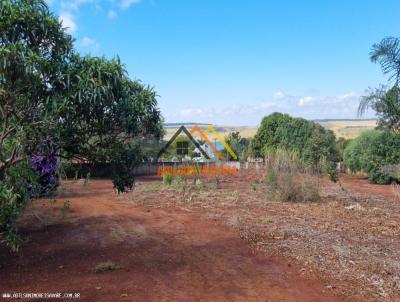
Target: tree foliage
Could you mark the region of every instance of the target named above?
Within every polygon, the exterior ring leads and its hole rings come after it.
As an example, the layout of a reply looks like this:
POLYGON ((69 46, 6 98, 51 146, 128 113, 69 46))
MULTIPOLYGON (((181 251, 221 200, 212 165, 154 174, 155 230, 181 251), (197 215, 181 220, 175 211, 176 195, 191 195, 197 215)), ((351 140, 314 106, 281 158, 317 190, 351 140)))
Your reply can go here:
POLYGON ((395 132, 400 134, 400 87, 394 85, 392 88, 388 89, 383 86, 379 87, 381 88, 370 89, 369 94, 362 97, 359 107, 358 111, 359 115, 363 115, 369 108, 375 111, 378 118, 378 128, 387 130, 395 132))
POLYGON ((132 188, 133 182, 132 168, 142 161, 145 155, 140 148, 150 139, 157 141, 163 137, 162 118, 157 105, 156 93, 151 87, 147 87, 137 81, 130 80, 124 67, 118 59, 111 59, 74 55, 68 67, 67 80, 68 88, 65 104, 59 112, 60 120, 58 130, 60 147, 64 157, 93 162, 113 163, 113 169, 119 173, 114 173, 114 184, 119 192, 123 192, 127 188, 132 188), (120 167, 122 163, 127 164, 125 168, 120 167), (126 188, 121 187, 122 182, 126 184, 126 188))
POLYGON ((380 43, 374 44, 370 53, 370 58, 373 63, 380 63, 383 73, 389 75, 389 83, 394 83, 388 87, 382 86, 376 89, 370 89, 367 95, 362 98, 359 107, 358 112, 361 117, 369 108, 375 111, 378 117, 378 124, 379 128, 400 133, 400 49, 400 38, 388 37, 383 39, 380 43))
MULTIPOLYGON (((225 141, 229 146, 235 153, 237 157, 237 160, 242 161, 246 161, 248 156, 248 150, 250 142, 250 140, 246 138, 241 137, 239 133, 240 132, 231 132, 225 137, 225 141)), ((230 152, 226 152, 226 159, 229 160, 236 160, 228 153, 230 152)))
POLYGON ((400 82, 400 39, 395 37, 387 37, 382 39, 380 43, 373 44, 370 54, 371 61, 375 63, 378 62, 381 66, 383 73, 388 75, 390 81, 394 81, 396 87, 400 82))
POLYGON ((338 156, 338 160, 341 161, 345 160, 343 158, 345 148, 346 148, 351 141, 351 139, 347 139, 343 137, 339 137, 336 141, 336 148, 338 156))
POLYGON ((394 179, 382 169, 384 166, 392 164, 398 164, 400 161, 400 136, 394 133, 388 131, 374 130, 370 130, 364 132, 358 137, 349 143, 344 152, 344 160, 346 168, 347 168, 354 173, 359 172, 363 172, 368 173, 369 181, 373 183, 386 184, 394 179))
MULTIPOLYGON (((149 138, 159 140, 163 135, 161 115, 157 107, 156 93, 152 88, 130 79, 124 67, 119 60, 86 56, 82 57, 73 51, 73 38, 66 32, 58 18, 49 11, 45 2, 41 0, 0 0, 0 183, 0 213, 13 213, 23 210, 29 198, 29 187, 36 180, 47 186, 55 182, 53 170, 58 164, 58 156, 85 161, 111 163, 114 168, 114 184, 119 192, 133 187, 132 167, 142 160, 141 141, 149 138), (50 135, 52 148, 48 148, 46 141, 50 135), (32 176, 32 171, 36 172, 36 178, 32 176), (10 203, 5 196, 10 196, 10 203)), ((2 238, 15 238, 16 216, 12 215, 5 220, 0 218, 0 234, 2 238)))
POLYGON ((54 109, 60 100, 65 87, 62 81, 62 70, 68 60, 68 56, 72 47, 72 39, 62 28, 56 17, 51 14, 43 1, 6 1, 2 0, 0 8, 0 105, 1 112, 0 121, 1 125, 0 138, 0 173, 4 174, 9 166, 28 157, 26 150, 29 146, 32 152, 38 138, 49 129, 49 125, 55 121, 54 109))
POLYGON ((269 151, 279 149, 297 152, 301 157, 305 165, 329 174, 332 179, 336 180, 337 175, 336 166, 336 162, 338 159, 335 144, 335 137, 332 131, 327 130, 318 124, 301 118, 294 118, 286 114, 278 113, 274 113, 264 117, 258 130, 251 142, 251 151, 253 156, 260 157, 267 155, 269 151))

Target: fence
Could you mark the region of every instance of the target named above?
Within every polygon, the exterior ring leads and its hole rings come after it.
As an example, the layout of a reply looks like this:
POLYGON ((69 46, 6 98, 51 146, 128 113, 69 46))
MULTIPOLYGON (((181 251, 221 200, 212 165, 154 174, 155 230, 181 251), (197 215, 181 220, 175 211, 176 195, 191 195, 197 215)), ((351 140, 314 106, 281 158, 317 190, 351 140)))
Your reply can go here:
MULTIPOLYGON (((78 177, 85 177, 86 173, 90 173, 91 177, 100 178, 106 178, 111 177, 112 167, 108 164, 99 164, 81 163, 79 164, 74 164, 74 170, 78 172, 78 177)), ((178 170, 180 166, 184 165, 195 164, 193 163, 171 162, 151 162, 140 164, 133 169, 135 176, 153 176, 157 175, 158 168, 161 166, 167 167, 168 166, 174 167, 178 170)), ((247 162, 227 161, 225 162, 202 162, 196 163, 200 168, 204 166, 217 165, 222 165, 236 168, 239 170, 258 170, 265 166, 263 162, 247 162)), ((76 172, 70 172, 66 174, 69 177, 74 177, 76 172)))

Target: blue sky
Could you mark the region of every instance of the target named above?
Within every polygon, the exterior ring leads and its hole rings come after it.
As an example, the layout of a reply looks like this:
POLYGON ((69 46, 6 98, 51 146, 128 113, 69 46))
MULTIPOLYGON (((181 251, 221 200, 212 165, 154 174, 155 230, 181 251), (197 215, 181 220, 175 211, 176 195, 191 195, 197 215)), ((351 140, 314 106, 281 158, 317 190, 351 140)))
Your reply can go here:
POLYGON ((257 125, 264 115, 277 111, 312 119, 325 118, 357 118, 356 111, 360 98, 368 87, 376 87, 386 81, 378 65, 370 63, 368 55, 372 44, 387 36, 400 36, 400 1, 323 0, 285 1, 251 0, 247 1, 229 0, 77 0, 64 1, 48 0, 51 10, 61 18, 76 40, 75 45, 80 52, 109 58, 118 55, 126 66, 130 76, 154 87, 159 95, 159 105, 166 122, 179 122, 190 121, 229 125, 257 125))

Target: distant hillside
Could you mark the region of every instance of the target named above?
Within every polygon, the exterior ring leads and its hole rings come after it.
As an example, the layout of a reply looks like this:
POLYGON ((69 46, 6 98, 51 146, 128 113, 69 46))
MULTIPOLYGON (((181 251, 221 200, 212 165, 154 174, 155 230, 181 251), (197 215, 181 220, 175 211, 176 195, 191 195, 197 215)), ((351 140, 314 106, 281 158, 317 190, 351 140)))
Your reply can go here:
MULTIPOLYGON (((353 138, 357 137, 360 133, 366 130, 371 129, 376 127, 377 120, 373 119, 320 119, 318 120, 313 120, 328 129, 331 130, 335 133, 336 137, 353 138)), ((246 138, 250 138, 254 136, 257 130, 258 126, 231 126, 213 125, 216 130, 223 136, 225 136, 232 132, 239 132, 241 136, 246 138)), ((206 127, 211 124, 205 123, 185 122, 187 123, 169 123, 163 124, 166 130, 166 134, 164 139, 169 139, 176 132, 179 127, 183 125, 190 130, 193 126, 197 124, 202 128, 206 128, 206 127)), ((216 138, 210 134, 209 137, 212 139, 216 138)))
POLYGON ((188 127, 186 128, 192 127, 197 124, 197 125, 202 126, 207 126, 212 124, 203 123, 189 122, 183 122, 181 123, 164 123, 164 128, 178 128, 183 125, 183 126, 188 127))

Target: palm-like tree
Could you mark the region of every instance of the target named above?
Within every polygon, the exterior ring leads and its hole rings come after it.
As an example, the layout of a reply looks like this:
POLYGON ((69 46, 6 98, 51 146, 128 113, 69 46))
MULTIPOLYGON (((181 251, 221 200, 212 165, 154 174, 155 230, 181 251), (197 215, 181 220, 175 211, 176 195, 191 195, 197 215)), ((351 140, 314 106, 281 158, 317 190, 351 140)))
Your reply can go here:
POLYGON ((358 110, 360 116, 364 114, 370 108, 376 112, 378 117, 378 125, 382 128, 389 129, 400 134, 400 50, 400 38, 388 37, 383 39, 380 43, 374 44, 370 53, 370 58, 372 62, 378 62, 381 66, 383 73, 389 75, 389 82, 394 81, 394 85, 390 88, 383 86, 374 90, 370 90, 368 95, 362 97, 358 110))
POLYGON ((389 75, 389 81, 394 80, 396 87, 400 82, 400 39, 393 37, 388 37, 383 39, 380 43, 374 44, 370 53, 370 57, 371 61, 375 63, 378 62, 381 66, 383 73, 389 75))

